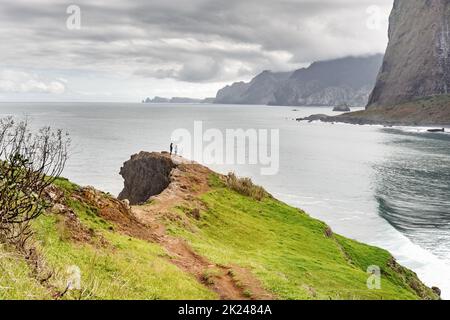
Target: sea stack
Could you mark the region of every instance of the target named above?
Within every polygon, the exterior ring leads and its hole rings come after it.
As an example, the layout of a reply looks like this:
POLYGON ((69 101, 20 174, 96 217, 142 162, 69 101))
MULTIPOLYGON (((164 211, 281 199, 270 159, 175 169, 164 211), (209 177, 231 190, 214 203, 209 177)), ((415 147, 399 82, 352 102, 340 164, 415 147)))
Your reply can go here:
POLYGON ((368 108, 379 106, 391 106, 407 102, 424 97, 449 94, 450 88, 450 0, 395 0, 393 9, 390 17, 389 36, 389 42, 381 69, 374 89, 369 100, 368 108))

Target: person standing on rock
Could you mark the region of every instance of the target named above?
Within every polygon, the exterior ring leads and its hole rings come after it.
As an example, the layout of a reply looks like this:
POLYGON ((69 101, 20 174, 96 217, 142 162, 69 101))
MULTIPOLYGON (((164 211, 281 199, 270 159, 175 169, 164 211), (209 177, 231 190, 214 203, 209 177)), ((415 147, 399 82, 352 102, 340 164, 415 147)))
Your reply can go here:
POLYGON ((176 157, 178 153, 178 145, 175 145, 174 148, 174 153, 176 157))
POLYGON ((173 151, 173 143, 171 143, 170 146, 170 155, 172 155, 173 151))

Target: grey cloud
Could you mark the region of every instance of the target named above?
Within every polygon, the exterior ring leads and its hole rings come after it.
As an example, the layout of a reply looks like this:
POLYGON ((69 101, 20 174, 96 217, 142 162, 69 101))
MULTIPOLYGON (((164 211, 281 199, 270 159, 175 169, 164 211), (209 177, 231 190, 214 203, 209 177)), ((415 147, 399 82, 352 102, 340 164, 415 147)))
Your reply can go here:
POLYGON ((16 1, 0 0, 0 41, 4 44, 0 54, 0 60, 3 65, 45 68, 91 70, 126 74, 143 77, 170 78, 188 82, 223 81, 235 80, 240 77, 249 77, 264 69, 287 70, 321 59, 374 53, 383 51, 386 43, 385 26, 379 30, 366 29, 367 7, 378 4, 385 14, 392 4, 392 0, 272 0, 189 0, 145 0, 75 1, 82 9, 82 29, 70 31, 65 27, 66 9, 73 1, 51 0, 20 0, 16 1))

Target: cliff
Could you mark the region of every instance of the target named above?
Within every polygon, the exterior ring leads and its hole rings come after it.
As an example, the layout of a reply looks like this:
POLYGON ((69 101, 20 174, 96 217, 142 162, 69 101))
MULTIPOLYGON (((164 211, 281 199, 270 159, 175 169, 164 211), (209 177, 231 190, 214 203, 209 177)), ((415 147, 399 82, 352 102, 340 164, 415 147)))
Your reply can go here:
POLYGON ((216 173, 203 166, 165 154, 141 152, 124 164, 122 171, 125 181, 125 194, 141 203, 130 207, 128 201, 122 201, 90 187, 83 188, 61 178, 45 195, 53 207, 33 223, 33 256, 23 257, 11 248, 0 245, 0 287, 10 290, 0 290, 0 299, 260 299, 438 299, 437 295, 430 289, 423 285, 414 273, 398 264, 388 252, 337 235, 325 224, 308 216, 305 212, 282 203, 247 179, 240 179, 233 175, 224 176, 216 173), (367 286, 367 268, 371 265, 379 266, 381 271, 381 290, 370 290, 367 286), (81 277, 80 287, 67 291, 68 275, 75 270, 81 277))
POLYGON ((238 82, 219 90, 215 103, 234 104, 247 104, 297 106, 334 106, 346 103, 353 106, 365 106, 368 100, 369 95, 375 83, 377 73, 381 65, 382 58, 381 54, 368 57, 350 57, 327 61, 315 62, 310 67, 297 70, 293 72, 281 72, 277 73, 265 71, 254 78, 248 83, 238 82))
POLYGON ((389 41, 384 60, 368 103, 367 110, 327 119, 325 121, 334 121, 364 124, 415 125, 446 126, 450 125, 450 98, 449 94, 450 76, 450 30, 449 26, 450 12, 450 2, 446 0, 395 0, 390 18, 389 33, 389 41))
POLYGON ((376 84, 369 101, 369 107, 378 106, 394 105, 433 95, 445 95, 449 93, 450 83, 450 29, 449 25, 450 13, 450 2, 443 0, 395 0, 390 18, 389 33, 389 42, 384 59, 376 84))
POLYGON ((124 188, 117 198, 120 199, 127 199, 132 205, 144 202, 152 196, 160 193, 167 188, 170 182, 169 176, 172 170, 175 166, 171 159, 166 157, 160 157, 153 154, 141 153, 132 156, 130 160, 124 163, 123 167, 120 169, 120 173, 124 179, 124 188))

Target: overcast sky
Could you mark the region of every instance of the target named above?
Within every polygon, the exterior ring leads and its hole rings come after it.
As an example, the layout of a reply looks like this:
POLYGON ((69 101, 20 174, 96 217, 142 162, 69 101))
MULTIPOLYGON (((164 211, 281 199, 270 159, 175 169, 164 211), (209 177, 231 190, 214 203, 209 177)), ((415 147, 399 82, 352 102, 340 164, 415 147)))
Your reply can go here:
POLYGON ((387 19, 394 0, 95 0, 71 1, 55 0, 0 0, 0 101, 33 100, 137 101, 147 96, 180 96, 199 97, 214 96, 218 89, 230 82, 249 79, 263 70, 291 70, 308 65, 313 61, 343 57, 349 55, 363 55, 384 52, 387 44, 387 19), (71 4, 79 6, 81 13, 79 30, 76 11, 67 10, 71 4))

